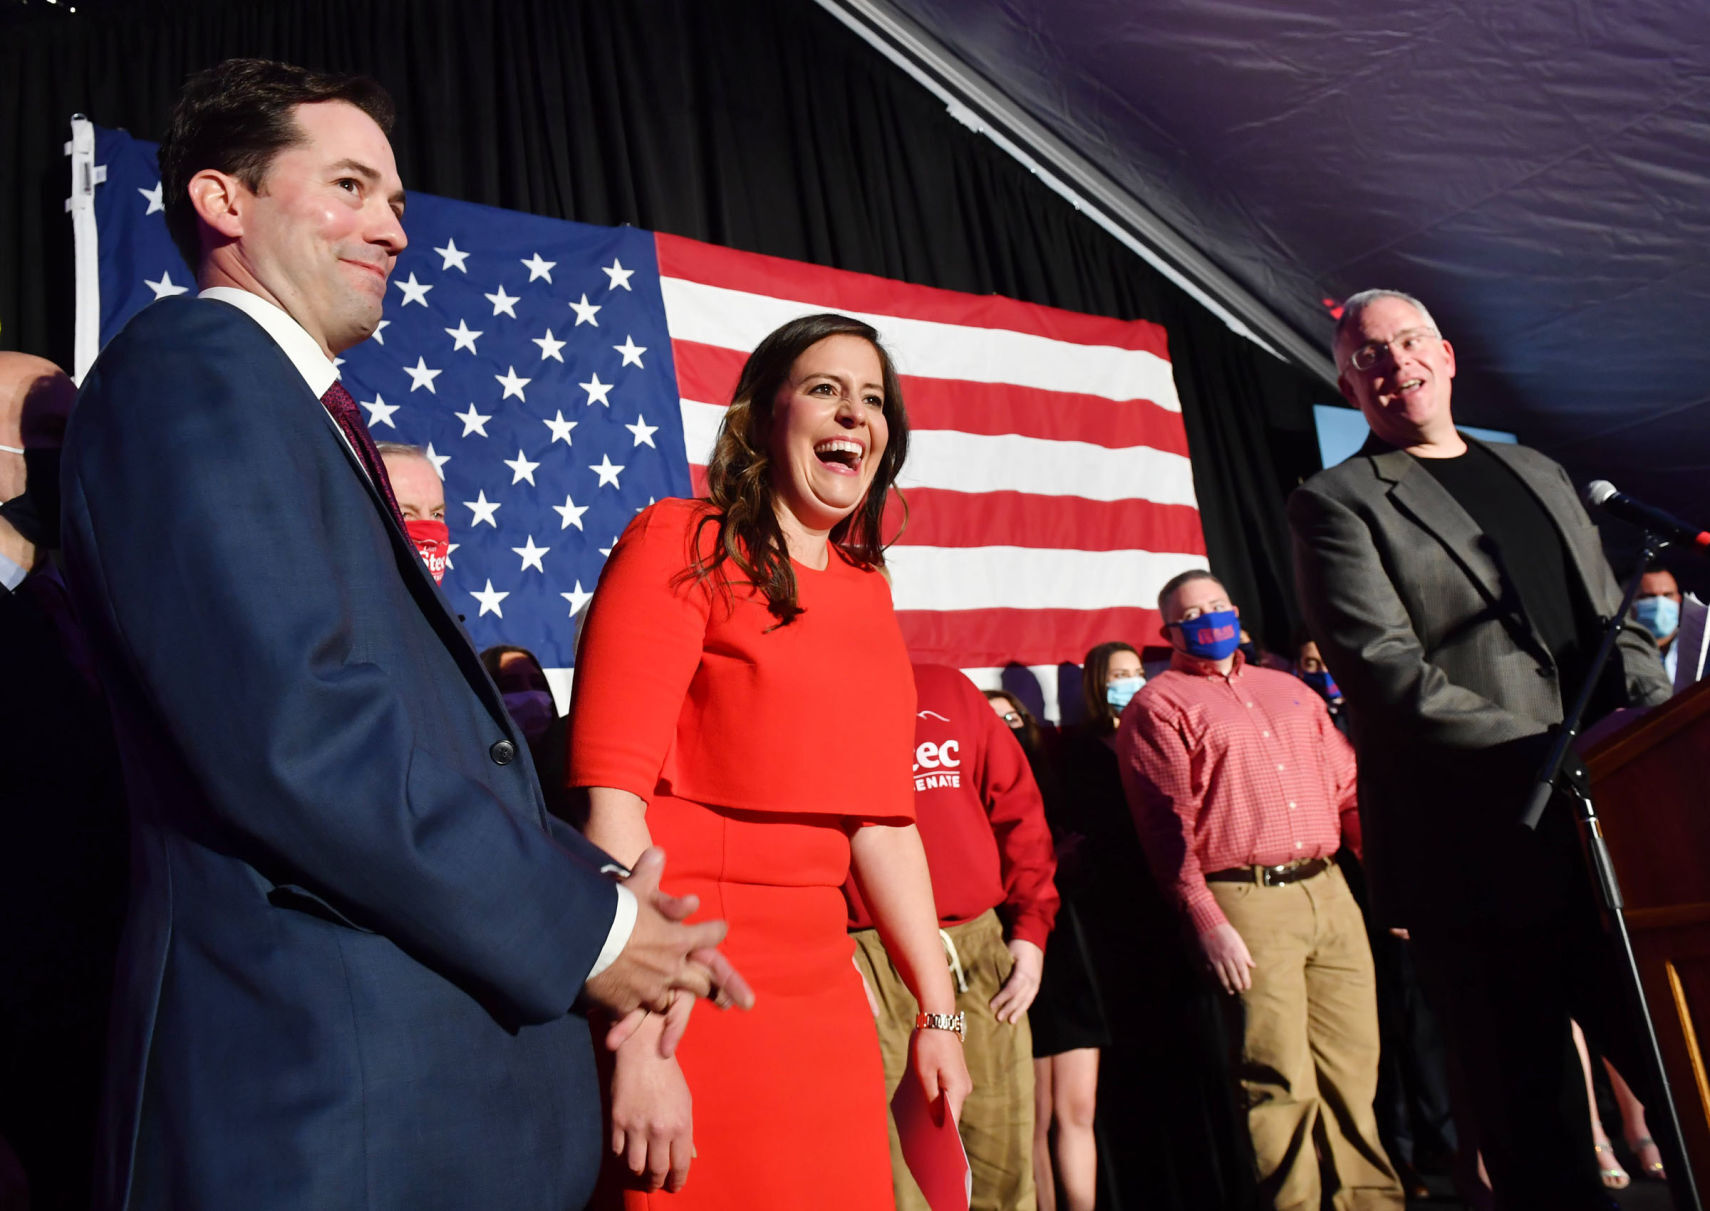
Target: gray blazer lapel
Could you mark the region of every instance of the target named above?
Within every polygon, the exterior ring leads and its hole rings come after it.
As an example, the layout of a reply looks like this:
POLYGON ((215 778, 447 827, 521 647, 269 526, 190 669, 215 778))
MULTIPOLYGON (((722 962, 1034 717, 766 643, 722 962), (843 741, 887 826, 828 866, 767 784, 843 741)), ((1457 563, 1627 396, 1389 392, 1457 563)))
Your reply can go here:
POLYGON ((1435 478, 1417 467, 1412 456, 1401 450, 1387 450, 1368 455, 1379 478, 1390 483, 1389 495, 1395 505, 1436 537, 1493 606, 1503 601, 1502 571, 1487 549, 1483 534, 1471 516, 1435 478))

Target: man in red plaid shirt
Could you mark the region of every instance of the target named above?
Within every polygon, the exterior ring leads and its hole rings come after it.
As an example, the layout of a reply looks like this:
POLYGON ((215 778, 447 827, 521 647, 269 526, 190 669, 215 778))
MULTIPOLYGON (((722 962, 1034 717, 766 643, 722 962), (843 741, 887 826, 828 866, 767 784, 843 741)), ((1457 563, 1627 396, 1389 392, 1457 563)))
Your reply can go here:
POLYGON ((1344 843, 1359 851, 1354 755, 1316 694, 1293 675, 1248 665, 1238 649, 1240 619, 1222 584, 1204 570, 1173 577, 1160 594, 1163 634, 1175 649, 1170 668, 1149 681, 1124 712, 1116 741, 1123 780, 1140 839, 1162 887, 1176 901, 1213 977, 1241 1002, 1243 1025, 1238 1062, 1262 1193, 1278 1211, 1319 1211, 1321 1190, 1330 1190, 1336 1211, 1402 1210, 1403 1192, 1379 1141, 1373 1111, 1379 1052, 1374 973, 1363 918, 1333 858, 1344 843))

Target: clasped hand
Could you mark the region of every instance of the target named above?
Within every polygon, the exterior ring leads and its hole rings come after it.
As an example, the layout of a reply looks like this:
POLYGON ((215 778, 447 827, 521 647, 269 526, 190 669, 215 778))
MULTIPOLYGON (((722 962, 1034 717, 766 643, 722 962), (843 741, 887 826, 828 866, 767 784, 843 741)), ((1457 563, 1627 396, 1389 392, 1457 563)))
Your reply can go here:
POLYGON ((707 997, 720 1007, 752 1008, 754 996, 749 984, 717 948, 727 934, 725 921, 687 922, 699 908, 698 896, 671 896, 658 890, 666 859, 661 849, 651 846, 640 855, 624 883, 637 899, 637 918, 628 942, 612 965, 584 985, 585 996, 617 1018, 606 1035, 606 1045, 614 1051, 639 1028, 650 1012, 665 1015, 657 1047, 661 1057, 671 1057, 683 1034, 696 998, 707 997))

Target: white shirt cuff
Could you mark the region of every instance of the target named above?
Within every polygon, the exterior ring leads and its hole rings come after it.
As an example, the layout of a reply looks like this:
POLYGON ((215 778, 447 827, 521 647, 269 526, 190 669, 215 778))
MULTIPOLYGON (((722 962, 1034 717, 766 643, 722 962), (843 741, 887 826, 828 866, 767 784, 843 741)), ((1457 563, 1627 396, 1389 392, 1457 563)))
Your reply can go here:
POLYGON ((636 924, 638 913, 638 902, 633 891, 619 884, 616 888, 618 898, 613 920, 604 945, 585 979, 590 980, 601 974, 613 964, 628 942, 636 924))
POLYGON ((15 591, 27 576, 28 570, 5 555, 0 554, 0 585, 9 592, 15 591))

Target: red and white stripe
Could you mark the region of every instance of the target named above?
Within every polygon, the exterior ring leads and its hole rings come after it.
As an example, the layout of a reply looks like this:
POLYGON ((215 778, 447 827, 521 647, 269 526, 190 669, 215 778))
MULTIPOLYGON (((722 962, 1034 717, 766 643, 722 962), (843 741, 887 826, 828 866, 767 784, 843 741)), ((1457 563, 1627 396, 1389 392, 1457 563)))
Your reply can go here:
POLYGON ((903 634, 916 658, 987 672, 1015 662, 1033 667, 1079 662, 1091 645, 1115 638, 1143 646, 1157 633, 1156 592, 1172 574, 1206 562, 1182 417, 1160 326, 1088 316, 991 296, 974 296, 730 250, 677 237, 657 235, 659 268, 681 402, 687 457, 697 491, 704 490, 704 465, 746 354, 769 332, 791 318, 824 310, 854 315, 874 325, 896 362, 910 419, 911 446, 901 483, 909 504, 909 527, 888 554, 903 634))

